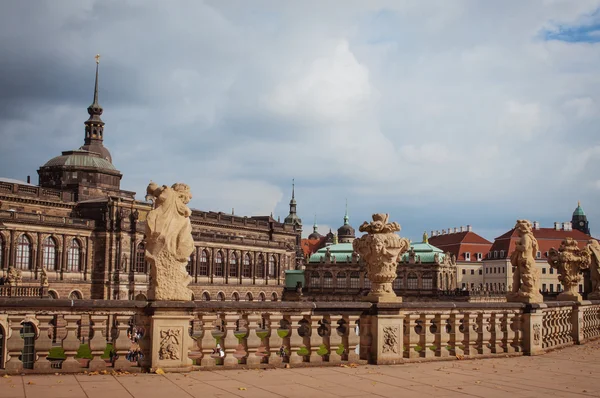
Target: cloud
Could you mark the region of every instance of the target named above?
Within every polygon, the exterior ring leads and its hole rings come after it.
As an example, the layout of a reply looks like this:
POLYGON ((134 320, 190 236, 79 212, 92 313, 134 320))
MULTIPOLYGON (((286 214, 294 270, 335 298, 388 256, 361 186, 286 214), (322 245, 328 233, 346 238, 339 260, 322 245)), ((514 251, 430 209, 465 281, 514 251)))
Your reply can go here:
POLYGON ((94 55, 100 52, 100 103, 104 107, 105 143, 123 176, 122 188, 142 192, 150 179, 163 183, 186 182, 193 187, 192 207, 251 215, 272 213, 283 218, 287 214, 292 178, 296 179, 297 210, 307 226, 316 212, 323 225, 341 225, 345 199, 349 198, 351 220, 355 228, 375 212, 387 212, 403 226, 402 234, 418 241, 423 231, 469 224, 482 231, 509 230, 519 216, 543 221, 568 220, 577 200, 581 200, 593 226, 600 222, 600 212, 590 206, 598 201, 597 172, 600 161, 597 155, 600 52, 593 40, 600 2, 592 0, 574 2, 565 0, 488 2, 446 1, 408 2, 386 1, 311 2, 302 4, 259 1, 249 7, 237 2, 88 0, 72 3, 20 2, 0 2, 0 139, 0 168, 2 176, 24 179, 49 159, 82 144, 86 108, 92 100, 94 55), (543 35, 561 30, 561 37, 543 35), (564 32, 581 39, 569 41, 564 32))

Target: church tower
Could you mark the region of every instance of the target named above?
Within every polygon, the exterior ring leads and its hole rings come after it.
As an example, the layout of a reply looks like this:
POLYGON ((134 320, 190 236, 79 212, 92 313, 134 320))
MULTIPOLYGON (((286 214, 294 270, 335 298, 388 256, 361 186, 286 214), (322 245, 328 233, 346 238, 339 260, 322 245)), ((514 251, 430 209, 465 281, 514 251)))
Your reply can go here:
POLYGON ((590 236, 589 222, 586 215, 581 207, 579 200, 578 205, 576 209, 575 209, 573 213, 571 223, 572 221, 572 227, 590 236))

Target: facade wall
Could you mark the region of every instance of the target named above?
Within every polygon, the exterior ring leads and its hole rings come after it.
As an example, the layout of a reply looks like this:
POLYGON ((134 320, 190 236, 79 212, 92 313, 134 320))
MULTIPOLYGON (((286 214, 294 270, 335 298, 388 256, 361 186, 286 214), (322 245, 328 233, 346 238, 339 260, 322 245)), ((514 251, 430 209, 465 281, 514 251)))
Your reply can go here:
POLYGON ((464 290, 472 290, 480 288, 484 284, 483 271, 483 262, 471 262, 457 261, 457 288, 464 290))

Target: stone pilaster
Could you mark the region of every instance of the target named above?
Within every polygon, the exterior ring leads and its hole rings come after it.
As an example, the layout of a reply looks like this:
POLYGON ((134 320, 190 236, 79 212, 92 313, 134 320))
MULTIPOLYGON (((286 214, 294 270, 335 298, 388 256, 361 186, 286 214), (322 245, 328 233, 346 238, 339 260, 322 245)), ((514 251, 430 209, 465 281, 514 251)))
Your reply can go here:
MULTIPOLYGON (((160 368, 166 371, 187 371, 191 370, 192 361, 188 356, 192 338, 189 334, 189 329, 193 316, 189 315, 182 311, 169 311, 161 310, 157 308, 151 316, 151 337, 152 347, 150 353, 150 364, 153 369, 160 368)), ((205 328, 205 335, 208 333, 205 328)))
POLYGON ((526 306, 523 316, 522 331, 523 329, 523 349, 525 355, 539 355, 545 352, 543 348, 543 310, 548 306, 545 304, 538 303, 540 304, 531 304, 526 306))

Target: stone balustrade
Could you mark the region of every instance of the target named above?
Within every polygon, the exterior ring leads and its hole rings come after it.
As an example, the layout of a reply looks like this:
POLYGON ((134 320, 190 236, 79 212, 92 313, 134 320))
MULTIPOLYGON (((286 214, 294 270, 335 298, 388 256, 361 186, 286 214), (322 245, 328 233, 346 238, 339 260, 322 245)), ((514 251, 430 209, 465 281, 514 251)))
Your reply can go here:
POLYGON ((541 304, 445 302, 401 303, 332 302, 173 302, 66 300, 44 300, 28 298, 0 299, 0 372, 11 373, 78 372, 110 369, 136 371, 159 367, 169 367, 173 370, 189 370, 195 368, 278 366, 284 364, 324 365, 360 361, 379 364, 408 362, 421 359, 478 358, 499 355, 533 355, 571 344, 581 344, 600 335, 600 302, 561 302, 541 304), (127 332, 134 328, 143 332, 138 345, 143 355, 137 362, 130 362, 127 354, 132 345, 127 332))
POLYGON ((48 287, 44 286, 18 286, 2 285, 0 288, 0 298, 5 297, 16 297, 39 298, 48 298, 48 287))

